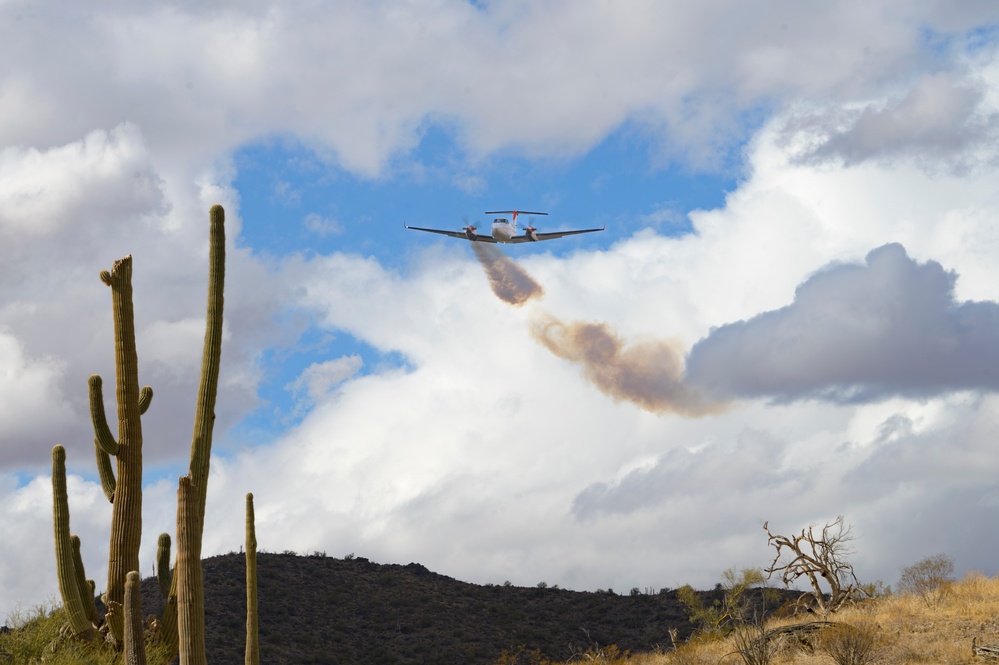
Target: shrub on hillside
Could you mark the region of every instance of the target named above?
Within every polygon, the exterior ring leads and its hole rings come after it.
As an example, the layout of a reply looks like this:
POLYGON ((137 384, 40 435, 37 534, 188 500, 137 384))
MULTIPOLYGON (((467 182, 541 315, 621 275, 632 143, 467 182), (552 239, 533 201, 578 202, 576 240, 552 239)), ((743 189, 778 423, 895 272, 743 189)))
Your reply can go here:
POLYGON ((878 643, 877 636, 874 630, 866 627, 860 627, 848 624, 839 624, 823 630, 820 643, 822 649, 839 665, 865 665, 873 661, 878 643))
POLYGON ((951 558, 942 553, 922 560, 903 569, 898 585, 898 591, 920 596, 929 607, 936 607, 950 590, 954 582, 954 565, 951 558))

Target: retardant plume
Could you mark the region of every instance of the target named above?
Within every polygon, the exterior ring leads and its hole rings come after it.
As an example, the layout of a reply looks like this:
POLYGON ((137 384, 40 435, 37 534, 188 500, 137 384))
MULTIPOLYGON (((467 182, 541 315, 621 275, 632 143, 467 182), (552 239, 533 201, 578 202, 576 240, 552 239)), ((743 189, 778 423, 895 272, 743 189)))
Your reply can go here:
POLYGON ((494 245, 483 242, 472 242, 471 244, 477 258, 485 271, 494 294, 502 300, 515 306, 519 306, 532 299, 540 297, 544 294, 544 289, 524 270, 505 255, 494 245))
MULTIPOLYGON (((625 400, 653 413, 675 413, 687 416, 700 416, 724 410, 724 404, 710 400, 684 381, 683 350, 667 340, 655 340, 626 345, 607 324, 578 322, 567 323, 547 313, 540 313, 532 324, 532 335, 543 345, 560 358, 580 363, 588 380, 604 393, 616 400, 625 400)), ((543 288, 523 269, 494 246, 474 241, 472 246, 489 279, 493 292, 505 302, 518 306, 544 293, 543 288)))
POLYGON ((665 340, 652 340, 627 345, 607 324, 584 322, 564 322, 549 314, 542 314, 532 324, 532 335, 555 355, 581 364, 587 379, 605 394, 617 400, 627 400, 652 413, 671 412, 687 416, 700 416, 721 411, 725 408, 724 404, 711 401, 685 382, 683 372, 683 353, 675 344, 665 340))

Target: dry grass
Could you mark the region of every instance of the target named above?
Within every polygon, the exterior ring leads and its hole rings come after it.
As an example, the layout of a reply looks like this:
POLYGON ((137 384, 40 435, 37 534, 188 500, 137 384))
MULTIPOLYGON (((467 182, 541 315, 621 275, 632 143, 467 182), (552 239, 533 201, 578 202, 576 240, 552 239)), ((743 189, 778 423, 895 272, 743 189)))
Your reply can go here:
MULTIPOLYGON (((831 665, 838 662, 875 665, 958 664, 983 662, 972 654, 972 639, 976 637, 979 644, 999 644, 999 580, 974 573, 950 586, 937 604, 931 607, 918 595, 893 596, 863 602, 845 608, 829 619, 850 627, 820 631, 809 646, 795 645, 777 649, 770 661, 776 665, 831 665)), ((694 640, 667 654, 646 654, 628 659, 629 665, 705 665, 718 663, 736 665, 746 662, 738 653, 738 645, 733 636, 726 639, 694 640)), ((768 629, 794 624, 796 620, 788 618, 767 624, 768 629)))

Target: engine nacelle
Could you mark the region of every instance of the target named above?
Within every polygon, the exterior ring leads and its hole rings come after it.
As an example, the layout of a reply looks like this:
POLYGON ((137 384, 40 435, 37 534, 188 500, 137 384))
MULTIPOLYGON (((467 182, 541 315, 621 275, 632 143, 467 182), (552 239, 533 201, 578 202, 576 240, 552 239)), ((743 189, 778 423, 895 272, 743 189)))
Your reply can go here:
POLYGON ((536 234, 536 228, 532 226, 529 226, 524 229, 525 234, 529 240, 529 241, 536 242, 539 240, 536 234))

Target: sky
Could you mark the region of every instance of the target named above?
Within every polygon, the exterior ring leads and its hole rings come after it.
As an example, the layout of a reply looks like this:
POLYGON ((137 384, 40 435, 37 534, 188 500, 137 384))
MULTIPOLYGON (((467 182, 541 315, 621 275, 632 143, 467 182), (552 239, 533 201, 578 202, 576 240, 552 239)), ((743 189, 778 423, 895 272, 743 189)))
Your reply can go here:
POLYGON ((851 560, 860 579, 895 584, 902 567, 942 552, 963 572, 996 573, 999 456, 994 454, 999 410, 999 9, 994 3, 892 0, 835 3, 557 0, 421 0, 363 3, 111 2, 89 7, 7 0, 0 4, 0 433, 0 617, 57 601, 52 525, 51 448, 66 446, 72 532, 79 534, 88 575, 104 588, 111 510, 97 482, 86 383, 91 373, 104 376, 107 412, 114 413, 111 298, 97 275, 132 254, 140 382, 155 389, 144 430, 143 574, 151 574, 158 534, 175 530, 177 478, 187 470, 204 327, 208 209, 217 202, 226 210, 225 331, 203 554, 240 551, 245 493, 254 493, 260 549, 362 556, 381 563, 417 562, 460 581, 585 589, 712 587, 726 568, 767 565, 771 557, 763 524, 784 535, 845 516, 855 535, 851 560), (603 232, 529 245, 485 247, 404 227, 489 228, 484 211, 515 208, 549 212, 532 220, 539 230, 606 227, 603 232))

